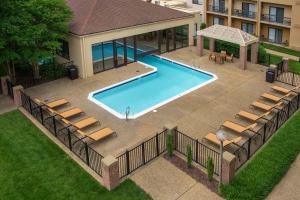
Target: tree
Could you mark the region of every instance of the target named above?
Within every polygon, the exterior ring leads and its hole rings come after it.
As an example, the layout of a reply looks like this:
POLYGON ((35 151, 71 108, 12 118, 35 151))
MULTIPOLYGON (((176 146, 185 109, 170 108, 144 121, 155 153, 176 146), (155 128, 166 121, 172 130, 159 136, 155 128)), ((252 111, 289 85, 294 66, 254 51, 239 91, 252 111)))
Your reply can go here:
POLYGON ((40 77, 39 76, 38 61, 48 58, 54 55, 61 47, 61 40, 66 39, 68 32, 68 26, 72 16, 72 14, 68 6, 66 5, 64 0, 1 0, 0 11, 0 30, 1 28, 0 37, 5 39, 0 40, 0 63, 7 68, 12 74, 14 69, 14 64, 19 62, 31 64, 36 78, 40 77))

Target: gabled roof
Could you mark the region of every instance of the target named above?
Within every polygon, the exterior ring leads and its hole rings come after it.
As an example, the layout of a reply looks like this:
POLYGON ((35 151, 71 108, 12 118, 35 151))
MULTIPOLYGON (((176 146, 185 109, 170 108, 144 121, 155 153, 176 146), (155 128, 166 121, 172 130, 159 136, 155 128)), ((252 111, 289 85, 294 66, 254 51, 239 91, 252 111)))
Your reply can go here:
POLYGON ((150 3, 145 2, 141 0, 65 0, 73 12, 74 17, 70 25, 70 32, 79 35, 84 35, 101 32, 124 28, 134 26, 141 25, 163 21, 172 20, 183 18, 193 17, 193 15, 175 10, 170 8, 164 7, 150 3))
POLYGON ((259 41, 260 40, 256 37, 237 28, 230 27, 228 26, 218 25, 214 25, 202 30, 201 30, 197 32, 197 35, 203 35, 201 36, 212 38, 229 42, 237 44, 241 46, 246 46, 248 45, 259 41))

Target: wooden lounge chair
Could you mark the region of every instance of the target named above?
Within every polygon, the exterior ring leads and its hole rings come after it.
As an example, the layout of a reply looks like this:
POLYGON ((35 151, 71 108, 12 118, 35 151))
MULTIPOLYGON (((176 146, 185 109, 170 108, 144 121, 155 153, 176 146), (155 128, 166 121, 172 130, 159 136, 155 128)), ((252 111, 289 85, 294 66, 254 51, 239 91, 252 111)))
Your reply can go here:
POLYGON ((226 55, 226 61, 234 63, 233 62, 233 54, 229 55, 226 55))
POLYGON ((77 122, 71 123, 73 122, 71 122, 66 119, 62 119, 63 122, 69 126, 67 127, 71 126, 75 127, 77 129, 82 129, 92 125, 99 122, 98 120, 92 117, 88 117, 86 118, 81 120, 77 122))
POLYGON ((93 132, 89 134, 81 130, 77 130, 77 134, 78 132, 83 138, 80 139, 88 138, 92 140, 93 141, 98 141, 103 139, 115 133, 115 131, 114 131, 110 128, 106 128, 108 127, 104 128, 103 128, 99 130, 93 132))
MULTIPOLYGON (((205 138, 206 139, 211 142, 217 145, 220 145, 220 142, 216 135, 214 133, 210 133, 206 135, 205 138)), ((228 145, 233 143, 237 143, 243 139, 244 138, 240 136, 238 137, 237 137, 231 140, 227 140, 223 141, 223 147, 229 146, 228 145)))
POLYGON ((290 96, 292 94, 290 93, 289 93, 285 95, 280 97, 267 93, 264 93, 260 96, 262 97, 269 100, 276 102, 278 102, 283 99, 290 96))
POLYGON ((272 89, 278 92, 285 94, 287 94, 294 91, 298 89, 300 89, 300 86, 295 87, 291 89, 288 89, 283 87, 277 86, 273 86, 272 89))
POLYGON ((241 111, 236 115, 242 117, 255 122, 256 121, 265 117, 269 115, 270 114, 272 113, 270 111, 260 115, 258 115, 245 111, 241 110, 243 111, 241 111))
POLYGON ((67 119, 65 118, 69 118, 77 115, 83 113, 83 111, 82 110, 78 108, 74 108, 61 112, 56 111, 50 108, 48 108, 48 109, 52 114, 57 115, 61 117, 67 119))
POLYGON ((283 102, 279 102, 276 104, 270 105, 256 101, 252 103, 251 106, 265 111, 270 111, 274 108, 275 108, 279 107, 283 105, 283 102))
POLYGON ((44 105, 48 107, 48 108, 52 108, 53 109, 58 107, 69 103, 66 99, 61 99, 49 102, 46 102, 41 100, 37 98, 36 97, 35 102, 41 105, 44 105))
POLYGON ((246 127, 240 125, 230 121, 225 121, 227 122, 224 122, 222 126, 238 133, 242 133, 248 130, 250 130, 256 127, 257 125, 257 123, 252 124, 246 127))

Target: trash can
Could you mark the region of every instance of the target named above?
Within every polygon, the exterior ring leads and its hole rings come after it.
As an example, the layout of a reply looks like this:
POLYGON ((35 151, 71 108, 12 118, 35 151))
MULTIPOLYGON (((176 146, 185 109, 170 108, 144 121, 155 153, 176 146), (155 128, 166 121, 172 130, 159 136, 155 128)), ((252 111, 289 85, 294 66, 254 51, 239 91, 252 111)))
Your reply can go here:
POLYGON ((275 71, 272 69, 268 69, 266 73, 266 82, 273 83, 275 80, 275 71))
POLYGON ((73 80, 78 78, 78 68, 74 65, 70 65, 69 67, 68 65, 67 72, 68 70, 68 75, 69 79, 73 80))

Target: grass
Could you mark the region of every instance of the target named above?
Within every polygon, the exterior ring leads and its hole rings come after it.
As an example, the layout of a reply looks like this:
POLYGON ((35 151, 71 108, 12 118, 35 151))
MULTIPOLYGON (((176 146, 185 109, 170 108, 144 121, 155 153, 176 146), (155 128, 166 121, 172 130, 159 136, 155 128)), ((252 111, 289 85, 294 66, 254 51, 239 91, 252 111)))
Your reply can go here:
POLYGON ((300 51, 298 51, 291 49, 279 46, 266 43, 261 44, 265 47, 263 48, 265 48, 279 52, 295 56, 300 57, 300 51))
POLYGON ((280 128, 276 134, 271 139, 267 145, 259 152, 253 158, 250 163, 238 173, 230 185, 226 185, 221 188, 221 192, 223 196, 230 200, 243 200, 247 199, 256 200, 264 199, 272 190, 277 183, 278 183, 288 170, 290 166, 300 152, 300 112, 298 111, 284 126, 280 128))
POLYGON ((137 186, 134 182, 127 180, 112 192, 109 192, 72 160, 60 149, 51 141, 19 111, 13 111, 0 116, 0 174, 0 199, 13 200, 17 199, 20 200, 26 199, 35 200, 66 200, 70 199, 75 200, 128 200, 151 199, 146 193, 137 186))

